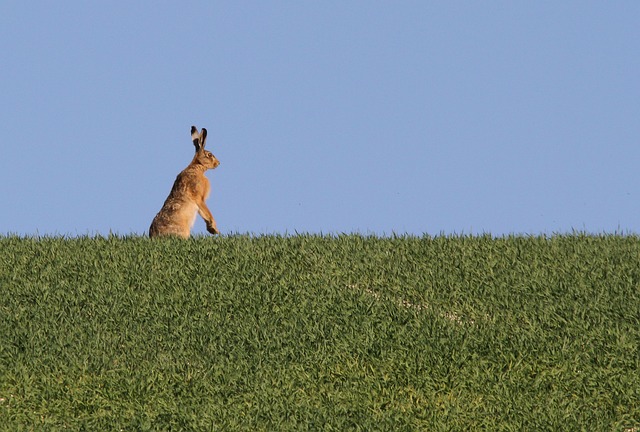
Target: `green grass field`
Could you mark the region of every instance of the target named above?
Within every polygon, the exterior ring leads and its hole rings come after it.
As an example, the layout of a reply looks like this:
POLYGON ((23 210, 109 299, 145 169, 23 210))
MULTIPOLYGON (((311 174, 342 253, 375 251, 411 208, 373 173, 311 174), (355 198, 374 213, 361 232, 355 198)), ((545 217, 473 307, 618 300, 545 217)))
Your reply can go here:
POLYGON ((632 235, 575 235, 524 237, 459 236, 378 238, 356 235, 334 236, 234 236, 152 241, 141 237, 77 238, 0 238, 0 430, 364 430, 640 431, 640 238, 632 235))

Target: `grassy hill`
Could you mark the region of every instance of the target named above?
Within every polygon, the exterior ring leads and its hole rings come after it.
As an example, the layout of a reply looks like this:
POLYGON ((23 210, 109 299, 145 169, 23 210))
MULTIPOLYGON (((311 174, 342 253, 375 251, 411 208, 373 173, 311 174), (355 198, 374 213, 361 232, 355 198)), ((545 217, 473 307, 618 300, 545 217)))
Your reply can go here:
POLYGON ((577 234, 546 237, 443 236, 439 237, 293 236, 241 236, 154 241, 138 237, 76 238, 72 239, 0 237, 0 429, 11 430, 292 430, 613 430, 629 432, 640 430, 640 237, 577 234))

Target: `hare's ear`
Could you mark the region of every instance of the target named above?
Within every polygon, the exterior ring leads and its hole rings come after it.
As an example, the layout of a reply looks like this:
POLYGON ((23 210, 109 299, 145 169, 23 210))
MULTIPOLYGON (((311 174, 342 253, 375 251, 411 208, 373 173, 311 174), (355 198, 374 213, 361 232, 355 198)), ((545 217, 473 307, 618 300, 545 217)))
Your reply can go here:
POLYGON ((191 130, 192 141, 196 149, 196 152, 200 151, 202 146, 201 145, 200 136, 201 136, 196 127, 192 125, 191 130))
POLYGON ((202 128, 200 135, 200 143, 201 149, 204 149, 206 144, 207 131, 206 128, 202 128))

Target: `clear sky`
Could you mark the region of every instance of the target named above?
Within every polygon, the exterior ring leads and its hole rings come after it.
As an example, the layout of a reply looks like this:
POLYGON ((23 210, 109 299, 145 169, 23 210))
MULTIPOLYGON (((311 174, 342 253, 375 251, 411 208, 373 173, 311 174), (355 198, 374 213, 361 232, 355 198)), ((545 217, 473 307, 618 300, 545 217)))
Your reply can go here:
MULTIPOLYGON (((640 1, 211 1, 162 2, 6 1, 0 4, 0 234, 47 235, 144 234, 168 194, 176 175, 190 162, 194 151, 189 132, 191 125, 208 128, 208 147, 221 161, 220 168, 207 172, 213 188, 208 203, 222 233, 339 233, 412 234, 491 233, 496 235, 571 232, 640 232, 640 1)), ((193 233, 207 233, 199 217, 193 233)))

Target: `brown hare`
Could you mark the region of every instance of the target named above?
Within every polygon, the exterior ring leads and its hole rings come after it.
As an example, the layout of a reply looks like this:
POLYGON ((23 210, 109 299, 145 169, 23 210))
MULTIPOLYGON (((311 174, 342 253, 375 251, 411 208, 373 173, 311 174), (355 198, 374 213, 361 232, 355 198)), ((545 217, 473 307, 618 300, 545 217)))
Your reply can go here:
POLYGON ((200 133, 194 125, 190 129, 195 149, 195 155, 192 161, 183 171, 178 174, 171 191, 164 203, 162 208, 154 218, 149 229, 150 238, 161 236, 175 236, 183 238, 189 238, 191 229, 195 221, 197 211, 206 223, 207 231, 212 234, 219 234, 216 223, 205 202, 210 192, 210 183, 205 175, 205 171, 216 168, 220 163, 214 155, 205 149, 207 131, 204 127, 200 133))

